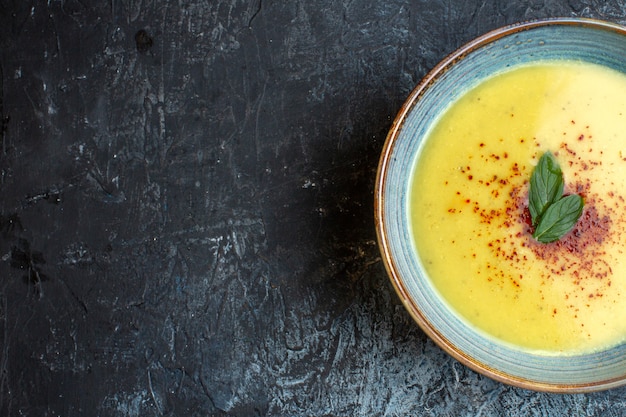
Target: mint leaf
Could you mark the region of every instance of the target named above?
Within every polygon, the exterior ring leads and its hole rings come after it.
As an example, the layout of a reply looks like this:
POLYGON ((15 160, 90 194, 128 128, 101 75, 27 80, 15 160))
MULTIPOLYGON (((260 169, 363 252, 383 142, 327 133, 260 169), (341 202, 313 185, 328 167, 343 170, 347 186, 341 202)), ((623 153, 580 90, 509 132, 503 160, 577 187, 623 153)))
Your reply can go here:
POLYGON ((549 206, 557 201, 562 197, 564 185, 562 172, 556 160, 551 152, 546 152, 541 157, 530 178, 529 205, 529 209, 531 216, 532 225, 536 227, 549 206))
POLYGON ((568 195, 548 206, 543 214, 540 218, 533 234, 534 239, 542 243, 550 243, 558 240, 570 231, 575 225, 582 213, 584 202, 582 197, 578 195, 568 195))
POLYGON ((570 195, 563 197, 564 181, 560 166, 551 152, 546 152, 541 157, 531 175, 529 194, 529 210, 534 230, 532 236, 541 243, 550 243, 558 240, 570 231, 581 216, 584 204, 583 198, 578 195, 570 195))

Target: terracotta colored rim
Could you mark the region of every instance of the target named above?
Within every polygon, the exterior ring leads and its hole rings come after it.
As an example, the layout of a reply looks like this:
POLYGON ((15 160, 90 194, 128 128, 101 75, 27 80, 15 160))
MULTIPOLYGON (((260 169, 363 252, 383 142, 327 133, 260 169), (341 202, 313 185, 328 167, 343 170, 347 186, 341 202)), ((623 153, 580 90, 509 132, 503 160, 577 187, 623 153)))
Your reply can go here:
POLYGON ((448 340, 430 323, 410 297, 391 253, 384 218, 384 187, 388 170, 388 163, 405 120, 412 108, 417 104, 424 93, 435 81, 458 61, 470 53, 503 37, 542 26, 581 26, 615 32, 626 36, 626 28, 617 24, 594 19, 582 18, 553 18, 513 24, 491 31, 469 42, 449 55, 436 65, 421 81, 408 97, 395 118, 386 139, 380 159, 377 172, 374 200, 375 223, 378 242, 384 265, 396 292, 407 310, 423 331, 441 348, 457 360, 471 369, 495 380, 517 387, 539 391, 561 393, 585 393, 618 387, 626 383, 626 376, 587 384, 553 384, 521 378, 493 368, 464 353, 448 340))

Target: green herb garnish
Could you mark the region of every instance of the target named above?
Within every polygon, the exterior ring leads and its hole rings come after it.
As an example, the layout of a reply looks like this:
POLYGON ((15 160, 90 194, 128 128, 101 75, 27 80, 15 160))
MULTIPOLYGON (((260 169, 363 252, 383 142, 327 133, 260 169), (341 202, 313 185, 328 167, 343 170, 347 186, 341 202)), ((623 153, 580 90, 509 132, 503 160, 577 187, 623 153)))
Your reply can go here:
POLYGON ((550 243, 558 240, 570 231, 581 216, 584 204, 583 198, 579 195, 571 195, 563 196, 564 181, 562 172, 556 160, 551 152, 546 152, 541 157, 531 176, 529 195, 529 208, 532 224, 534 228, 533 237, 541 243, 550 243))
POLYGON ((539 221, 549 206, 557 201, 562 197, 564 185, 562 172, 556 160, 551 152, 546 152, 541 157, 531 176, 530 182, 529 209, 533 227, 536 227, 539 221))

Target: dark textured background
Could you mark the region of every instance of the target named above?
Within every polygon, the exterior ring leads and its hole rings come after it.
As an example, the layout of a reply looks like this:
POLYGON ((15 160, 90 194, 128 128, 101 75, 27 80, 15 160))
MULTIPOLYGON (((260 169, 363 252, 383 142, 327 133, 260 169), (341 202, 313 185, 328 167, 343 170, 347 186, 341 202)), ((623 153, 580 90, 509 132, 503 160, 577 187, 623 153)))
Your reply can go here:
POLYGON ((159 0, 0 0, 0 415, 5 416, 545 416, 626 416, 626 388, 586 395, 554 395, 511 388, 474 373, 447 356, 418 329, 398 301, 380 261, 373 224, 373 189, 378 156, 394 115, 418 80, 448 53, 483 32, 521 20, 553 16, 588 16, 624 23, 626 14, 624 1, 540 0, 515 1, 303 0, 197 0, 182 2, 159 0))

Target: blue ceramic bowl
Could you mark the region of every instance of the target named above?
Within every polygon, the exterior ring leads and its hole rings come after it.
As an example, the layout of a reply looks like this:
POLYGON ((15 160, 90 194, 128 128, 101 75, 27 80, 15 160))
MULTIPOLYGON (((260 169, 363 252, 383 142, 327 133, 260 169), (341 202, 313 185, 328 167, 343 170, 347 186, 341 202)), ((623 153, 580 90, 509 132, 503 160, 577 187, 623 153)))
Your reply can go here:
POLYGON ((395 120, 387 138, 381 158, 377 177, 375 199, 375 217, 379 243, 386 269, 399 296, 407 309, 424 331, 442 348, 465 365, 494 379, 517 386, 541 391, 562 392, 586 392, 606 389, 626 384, 626 344, 591 354, 560 356, 528 352, 500 342, 474 329, 452 311, 440 297, 422 268, 414 246, 409 225, 409 194, 412 171, 422 148, 423 139, 433 123, 445 109, 467 91, 489 77, 517 65, 544 60, 580 60, 606 66, 626 73, 626 28, 606 22, 586 19, 554 19, 510 26, 489 33, 469 43, 445 59, 428 74, 410 95, 395 120))

